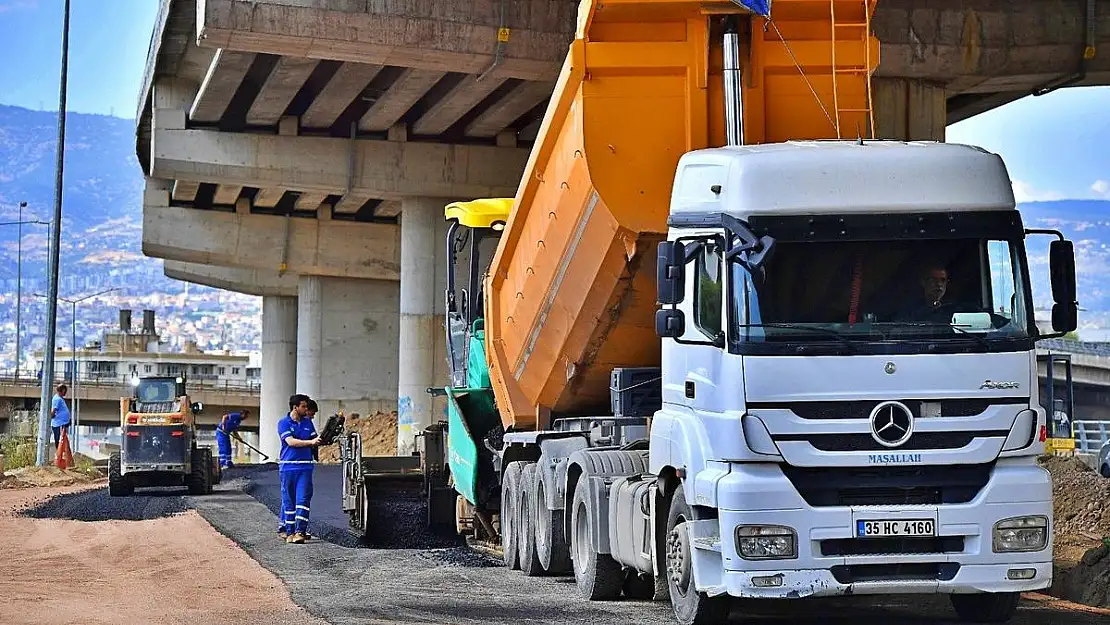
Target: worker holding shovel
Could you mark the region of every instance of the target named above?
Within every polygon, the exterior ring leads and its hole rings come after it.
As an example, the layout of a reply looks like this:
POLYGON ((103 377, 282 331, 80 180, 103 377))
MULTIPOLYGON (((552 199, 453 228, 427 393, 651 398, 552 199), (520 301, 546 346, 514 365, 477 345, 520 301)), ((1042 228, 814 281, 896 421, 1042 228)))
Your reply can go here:
POLYGON ((249 417, 249 409, 244 409, 238 412, 232 412, 223 415, 217 427, 215 435, 218 447, 219 465, 224 469, 233 467, 232 456, 231 438, 243 442, 237 430, 245 419, 249 417))

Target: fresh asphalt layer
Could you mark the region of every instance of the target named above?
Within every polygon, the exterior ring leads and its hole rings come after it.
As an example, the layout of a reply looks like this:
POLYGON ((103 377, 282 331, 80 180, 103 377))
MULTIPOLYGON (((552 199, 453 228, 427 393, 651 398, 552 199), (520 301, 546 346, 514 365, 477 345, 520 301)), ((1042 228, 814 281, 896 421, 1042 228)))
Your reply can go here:
MULTIPOLYGON (((277 482, 273 468, 231 470, 212 495, 186 499, 204 518, 285 582, 296 604, 334 625, 406 624, 425 623, 469 625, 509 624, 672 625, 669 603, 640 601, 587 602, 577 596, 573 577, 527 578, 518 571, 509 571, 464 548, 384 549, 355 546, 357 541, 337 536, 346 529, 346 519, 339 507, 341 489, 337 467, 320 466, 315 476, 310 533, 323 537, 301 545, 286 544, 276 536, 275 506, 262 503, 275 501, 277 482)), ((945 597, 912 597, 873 599, 857 597, 775 603, 741 602, 734 607, 732 622, 750 625, 953 625, 957 623, 945 597)), ((1011 623, 1015 625, 1106 625, 1109 616, 1056 609, 1027 601, 1011 623)), ((392 528, 416 535, 420 534, 418 517, 411 528, 392 528)))

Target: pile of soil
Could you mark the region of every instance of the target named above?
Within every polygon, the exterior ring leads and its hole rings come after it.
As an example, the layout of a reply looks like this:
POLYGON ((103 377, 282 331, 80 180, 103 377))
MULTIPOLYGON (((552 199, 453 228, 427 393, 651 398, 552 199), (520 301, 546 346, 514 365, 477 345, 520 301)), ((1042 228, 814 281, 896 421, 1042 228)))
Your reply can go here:
MULTIPOLYGON (((397 447, 397 412, 385 413, 379 412, 372 415, 362 416, 358 418, 353 418, 349 415, 345 418, 344 427, 346 432, 358 431, 362 437, 362 454, 368 456, 395 456, 397 447)), ((319 458, 320 462, 334 463, 339 461, 339 453, 338 444, 320 448, 319 458)))
POLYGON ((1077 457, 1048 456, 1041 459, 1040 464, 1050 472, 1053 482, 1055 533, 1057 540, 1078 536, 1097 541, 1110 536, 1110 479, 1104 478, 1092 470, 1077 457))
POLYGON ((72 470, 62 470, 52 466, 41 467, 37 466, 32 466, 7 471, 0 479, 0 488, 7 489, 41 487, 59 487, 87 483, 95 481, 96 477, 80 472, 72 470))
POLYGON ((1056 559, 1054 570, 1054 582, 1049 594, 1063 599, 1097 607, 1110 607, 1110 506, 1110 480, 1102 477, 1077 458, 1060 456, 1041 457, 1040 463, 1052 475, 1054 504, 1054 548, 1056 559))

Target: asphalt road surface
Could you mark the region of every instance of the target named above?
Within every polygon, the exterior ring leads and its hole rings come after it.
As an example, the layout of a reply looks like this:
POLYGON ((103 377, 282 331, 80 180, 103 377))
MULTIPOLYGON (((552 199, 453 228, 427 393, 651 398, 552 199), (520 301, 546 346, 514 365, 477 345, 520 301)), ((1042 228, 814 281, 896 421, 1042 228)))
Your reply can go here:
MULTIPOLYGON (((272 470, 229 475, 213 495, 188 499, 214 527, 245 549, 253 558, 285 582, 295 603, 313 615, 335 625, 446 623, 462 625, 488 625, 498 623, 612 625, 672 625, 669 604, 640 601, 588 602, 577 597, 573 578, 525 578, 520 572, 507 570, 463 548, 387 549, 348 546, 350 541, 315 540, 303 545, 288 545, 276 538, 276 517, 262 501, 275 498, 276 481, 272 470)), ((953 625, 957 624, 946 597, 910 597, 893 599, 845 598, 767 604, 758 602, 737 603, 732 621, 749 625, 953 625)), ((328 537, 347 526, 337 503, 340 496, 339 475, 334 467, 319 467, 315 479, 310 532, 328 537)), ((1107 625, 1110 615, 1055 608, 1052 603, 1026 601, 1011 625, 1107 625)))

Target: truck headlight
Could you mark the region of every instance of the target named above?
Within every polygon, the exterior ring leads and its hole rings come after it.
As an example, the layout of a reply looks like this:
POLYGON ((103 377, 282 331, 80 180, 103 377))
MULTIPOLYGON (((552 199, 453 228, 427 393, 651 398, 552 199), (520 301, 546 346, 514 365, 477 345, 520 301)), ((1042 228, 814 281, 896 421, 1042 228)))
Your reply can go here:
POLYGON ((736 540, 737 550, 743 558, 753 560, 778 559, 791 559, 797 557, 797 546, 796 533, 792 528, 780 526, 756 525, 748 525, 736 527, 736 540))
POLYGON ((993 551, 997 553, 1016 552, 1029 552, 1042 550, 1047 546, 1049 522, 1047 516, 1023 516, 1004 519, 996 523, 993 530, 993 551))

